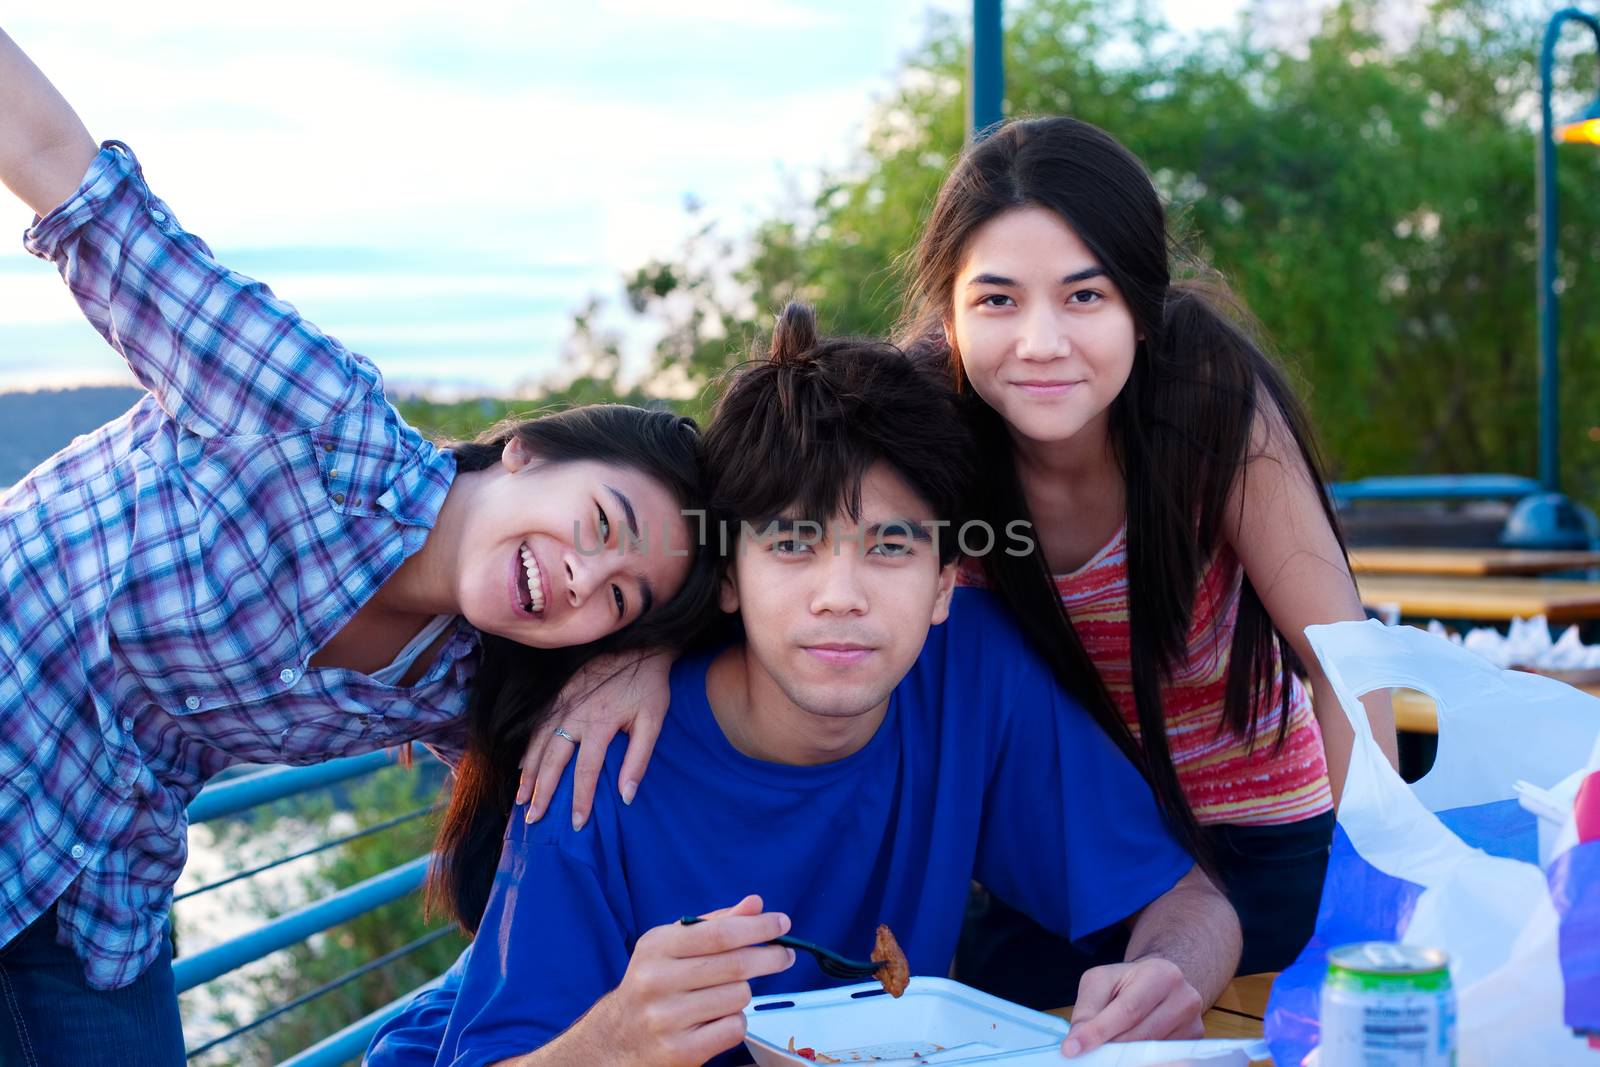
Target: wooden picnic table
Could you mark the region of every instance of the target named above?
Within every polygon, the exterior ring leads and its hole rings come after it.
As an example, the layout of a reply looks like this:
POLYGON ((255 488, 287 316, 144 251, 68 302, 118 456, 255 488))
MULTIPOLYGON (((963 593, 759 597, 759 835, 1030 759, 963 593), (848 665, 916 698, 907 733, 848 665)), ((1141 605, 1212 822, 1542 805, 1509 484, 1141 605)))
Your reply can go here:
POLYGON ((1422 575, 1358 574, 1357 583, 1362 604, 1372 609, 1397 604, 1402 617, 1501 621, 1544 614, 1551 623, 1583 622, 1600 618, 1600 582, 1529 578, 1422 575))
MULTIPOLYGON (((1204 1016, 1205 1032, 1207 1038, 1259 1038, 1263 1036, 1263 1023, 1269 992, 1276 972, 1237 977, 1232 981, 1217 1002, 1204 1016)), ((1070 1020, 1073 1007, 1069 1006, 1051 1012, 1070 1020)))
POLYGON ((1399 732, 1405 732, 1437 735, 1437 713, 1436 702, 1426 694, 1413 689, 1396 689, 1391 692, 1396 727, 1399 732))
POLYGON ((1396 547, 1377 547, 1353 548, 1350 553, 1351 566, 1357 574, 1442 575, 1467 577, 1500 576, 1528 576, 1600 567, 1600 552, 1503 549, 1396 547))

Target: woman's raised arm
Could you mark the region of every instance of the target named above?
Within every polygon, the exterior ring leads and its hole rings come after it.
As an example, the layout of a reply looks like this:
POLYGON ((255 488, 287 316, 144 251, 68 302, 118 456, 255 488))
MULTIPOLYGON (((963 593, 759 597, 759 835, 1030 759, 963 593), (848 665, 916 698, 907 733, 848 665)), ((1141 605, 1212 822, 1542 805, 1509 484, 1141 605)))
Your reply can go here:
POLYGON ((28 251, 55 264, 82 311, 171 418, 200 437, 275 433, 321 426, 355 397, 380 393, 378 375, 260 284, 220 265, 203 241, 183 230, 167 205, 150 192, 131 150, 115 141, 99 147, 68 104, 14 41, 0 32, 0 179, 41 217, 23 239, 28 251))
POLYGON ((0 30, 0 181, 41 217, 74 193, 99 148, 73 109, 38 68, 9 36, 0 30))

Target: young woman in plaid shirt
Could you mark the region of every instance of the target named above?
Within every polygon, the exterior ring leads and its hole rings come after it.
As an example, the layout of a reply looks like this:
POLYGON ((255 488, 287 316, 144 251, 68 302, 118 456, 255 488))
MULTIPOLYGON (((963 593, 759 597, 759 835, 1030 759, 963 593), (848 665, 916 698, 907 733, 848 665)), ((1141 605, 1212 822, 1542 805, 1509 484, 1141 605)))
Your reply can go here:
POLYGON ((31 252, 56 264, 85 314, 149 391, 127 414, 66 447, 0 498, 0 932, 0 1063, 183 1063, 165 920, 186 850, 185 809, 208 777, 235 762, 309 763, 422 739, 458 751, 469 701, 522 710, 497 742, 520 754, 542 710, 595 654, 657 644, 699 616, 714 590, 687 511, 701 506, 694 423, 667 413, 604 405, 506 426, 476 442, 444 450, 421 437, 385 399, 378 369, 315 328, 263 286, 222 267, 149 188, 131 151, 114 141, 98 148, 66 103, 8 38, 0 33, 0 179, 40 216, 24 238, 31 252))

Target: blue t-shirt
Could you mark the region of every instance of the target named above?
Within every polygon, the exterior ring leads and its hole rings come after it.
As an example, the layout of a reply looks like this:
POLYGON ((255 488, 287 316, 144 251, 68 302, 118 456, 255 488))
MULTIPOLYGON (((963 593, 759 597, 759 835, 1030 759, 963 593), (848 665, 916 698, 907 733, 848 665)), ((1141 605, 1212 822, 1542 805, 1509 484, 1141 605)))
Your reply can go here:
MULTIPOLYGON (((684 658, 673 668, 670 707, 645 780, 631 806, 622 806, 614 788, 626 742, 612 744, 590 820, 580 832, 555 814, 531 826, 514 812, 478 938, 439 990, 425 996, 380 1031, 368 1056, 373 1065, 422 1062, 436 1048, 438 1064, 490 1064, 537 1048, 564 1030, 621 981, 638 937, 652 927, 733 904, 750 892, 790 916, 794 934, 862 959, 870 953, 877 923, 887 923, 906 952, 912 974, 945 975, 953 957, 973 877, 1057 934, 1077 939, 1124 919, 1170 888, 1193 863, 1167 832, 1147 785, 1081 707, 1060 691, 1000 603, 985 591, 958 589, 949 622, 932 629, 923 651, 892 695, 884 722, 863 749, 818 767, 782 765, 750 758, 733 747, 714 718, 704 689, 712 654, 684 658)), ((752 982, 756 996, 834 985, 805 953, 789 971, 752 982)), ((571 807, 571 765, 549 807, 558 814, 571 807)), ((742 1049, 713 1063, 745 1061, 742 1049)))

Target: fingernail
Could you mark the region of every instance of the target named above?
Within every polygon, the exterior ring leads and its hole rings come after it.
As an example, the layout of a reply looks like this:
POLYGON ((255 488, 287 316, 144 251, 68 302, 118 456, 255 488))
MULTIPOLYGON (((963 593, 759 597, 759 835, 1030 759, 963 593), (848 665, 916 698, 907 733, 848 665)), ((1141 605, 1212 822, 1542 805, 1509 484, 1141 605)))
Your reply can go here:
POLYGON ((533 824, 537 819, 534 806, 530 803, 525 813, 525 824, 533 824))
POLYGON ((630 780, 623 782, 620 788, 621 797, 625 805, 631 805, 636 794, 637 786, 636 782, 630 780))
POLYGON ((1076 1039, 1068 1038, 1064 1040, 1062 1047, 1062 1052, 1064 1056, 1071 1057, 1078 1055, 1081 1051, 1081 1045, 1076 1039))
POLYGON ((787 956, 788 961, 786 965, 788 967, 792 967, 796 958, 795 950, 791 948, 786 948, 787 956))
POLYGON ((572 819, 572 827, 574 831, 579 831, 583 828, 585 821, 585 817, 574 812, 572 819))
POLYGON ((787 933, 791 927, 791 922, 788 916, 785 914, 780 913, 778 916, 782 933, 787 933))

